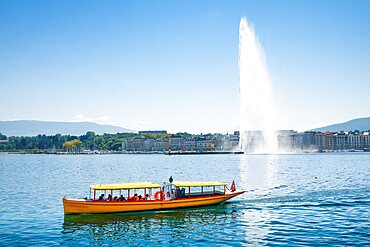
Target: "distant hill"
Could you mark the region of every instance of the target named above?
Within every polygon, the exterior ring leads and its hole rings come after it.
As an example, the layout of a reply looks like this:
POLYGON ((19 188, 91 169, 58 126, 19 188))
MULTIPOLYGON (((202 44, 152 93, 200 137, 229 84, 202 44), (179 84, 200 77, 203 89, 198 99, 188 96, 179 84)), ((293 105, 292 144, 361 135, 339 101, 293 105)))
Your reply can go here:
POLYGON ((333 131, 331 132, 348 131, 355 131, 353 130, 365 131, 370 130, 370 117, 365 117, 367 118, 361 118, 355 119, 342 123, 335 124, 319 128, 313 129, 316 131, 326 132, 333 131))
POLYGON ((85 134, 88 131, 92 131, 96 134, 101 134, 108 133, 113 134, 127 132, 135 132, 135 131, 116 126, 108 125, 102 125, 91 122, 53 122, 47 121, 25 120, 17 120, 15 121, 0 121, 0 133, 1 133, 7 136, 34 136, 39 134, 52 135, 58 134, 69 135, 77 135, 77 136, 85 134))

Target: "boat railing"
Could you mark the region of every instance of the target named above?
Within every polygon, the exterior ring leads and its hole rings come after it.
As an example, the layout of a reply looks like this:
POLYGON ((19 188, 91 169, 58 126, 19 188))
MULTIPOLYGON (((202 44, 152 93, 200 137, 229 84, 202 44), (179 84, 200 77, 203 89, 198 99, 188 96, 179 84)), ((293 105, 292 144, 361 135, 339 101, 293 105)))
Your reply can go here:
MULTIPOLYGON (((192 192, 190 193, 190 197, 196 197, 205 196, 220 195, 224 195, 224 191, 222 191, 216 190, 215 192, 211 191, 197 192, 192 192)), ((188 198, 189 196, 189 194, 187 193, 184 195, 177 196, 177 198, 188 198)))

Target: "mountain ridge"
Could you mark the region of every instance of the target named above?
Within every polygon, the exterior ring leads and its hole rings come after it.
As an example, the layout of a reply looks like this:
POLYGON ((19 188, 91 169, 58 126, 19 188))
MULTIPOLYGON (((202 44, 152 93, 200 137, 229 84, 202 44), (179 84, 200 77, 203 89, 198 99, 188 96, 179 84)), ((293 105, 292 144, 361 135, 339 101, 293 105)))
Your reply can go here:
MULTIPOLYGON (((50 135, 60 134, 67 135, 75 135, 77 136, 82 135, 89 131, 93 131, 96 134, 105 134, 103 133, 112 134, 130 132, 135 133, 136 131, 125 128, 119 126, 99 124, 92 122, 85 121, 83 122, 64 122, 52 121, 30 120, 12 120, 8 121, 0 121, 0 133, 7 136, 33 136, 41 134, 50 135)), ((366 131, 370 130, 370 117, 362 117, 343 122, 312 129, 313 131, 328 132, 351 131, 359 130, 360 131, 366 131)))
POLYGON ((14 120, 10 121, 0 121, 0 131, 3 135, 12 136, 33 136, 41 134, 50 135, 60 134, 65 135, 82 135, 89 131, 93 131, 97 134, 113 134, 127 132, 137 132, 132 130, 118 126, 98 124, 93 122, 64 122, 52 121, 30 120, 14 120))
POLYGON ((315 131, 326 132, 331 132, 350 131, 356 131, 354 130, 362 131, 366 131, 370 130, 370 117, 361 117, 363 118, 358 118, 354 119, 344 122, 330 125, 313 129, 311 129, 315 131))

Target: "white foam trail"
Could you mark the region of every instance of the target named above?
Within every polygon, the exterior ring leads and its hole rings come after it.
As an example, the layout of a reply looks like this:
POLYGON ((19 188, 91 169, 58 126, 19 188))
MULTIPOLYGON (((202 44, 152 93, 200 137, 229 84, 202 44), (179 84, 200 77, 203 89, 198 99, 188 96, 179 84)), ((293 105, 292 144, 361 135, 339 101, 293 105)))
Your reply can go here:
POLYGON ((274 126, 276 119, 272 104, 271 86, 265 62, 263 50, 256 37, 253 29, 249 26, 245 16, 240 20, 239 39, 239 99, 240 137, 239 148, 245 152, 260 153, 277 153, 277 137, 274 126), (260 130, 256 133, 254 130, 260 130))

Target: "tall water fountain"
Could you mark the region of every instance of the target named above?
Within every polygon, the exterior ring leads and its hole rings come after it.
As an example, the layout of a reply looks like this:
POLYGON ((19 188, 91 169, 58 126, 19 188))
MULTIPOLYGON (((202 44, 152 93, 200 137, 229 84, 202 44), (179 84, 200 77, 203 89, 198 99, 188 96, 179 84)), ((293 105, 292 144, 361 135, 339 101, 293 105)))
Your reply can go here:
POLYGON ((239 102, 240 134, 239 149, 248 153, 277 153, 277 137, 274 126, 276 119, 272 103, 272 99, 271 86, 265 62, 263 50, 255 35, 254 31, 247 22, 246 18, 242 18, 240 22, 239 33, 239 102))

